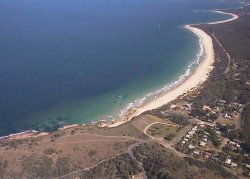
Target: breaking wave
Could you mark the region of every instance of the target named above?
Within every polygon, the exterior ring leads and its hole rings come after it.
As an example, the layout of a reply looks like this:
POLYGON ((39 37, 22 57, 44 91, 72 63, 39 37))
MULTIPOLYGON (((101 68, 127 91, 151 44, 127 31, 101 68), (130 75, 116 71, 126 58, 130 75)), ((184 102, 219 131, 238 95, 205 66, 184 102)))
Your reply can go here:
POLYGON ((201 42, 201 39, 199 38, 199 51, 197 54, 195 59, 190 63, 189 64, 187 69, 183 75, 179 76, 177 80, 172 83, 164 85, 163 87, 158 90, 151 92, 139 98, 125 106, 123 109, 121 109, 119 116, 120 117, 124 116, 127 112, 134 108, 137 108, 144 104, 145 101, 147 100, 154 99, 161 95, 162 94, 167 92, 174 88, 180 84, 188 78, 189 78, 192 73, 192 71, 196 69, 200 63, 203 56, 203 46, 201 42))

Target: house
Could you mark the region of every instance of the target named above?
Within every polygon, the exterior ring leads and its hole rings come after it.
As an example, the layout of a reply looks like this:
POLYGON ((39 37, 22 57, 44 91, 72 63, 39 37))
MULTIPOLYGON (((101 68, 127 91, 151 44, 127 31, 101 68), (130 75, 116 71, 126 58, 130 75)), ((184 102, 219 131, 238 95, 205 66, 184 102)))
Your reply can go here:
POLYGON ((188 147, 190 150, 194 149, 195 147, 193 145, 189 144, 188 147))
POLYGON ((224 100, 220 99, 219 102, 225 104, 227 102, 224 100))
POLYGON ((190 135, 194 135, 196 133, 193 131, 189 131, 188 134, 190 135))
POLYGON ((225 118, 230 119, 232 118, 231 115, 230 115, 226 113, 224 116, 225 118))
POLYGON ((237 167, 239 165, 237 164, 232 162, 231 165, 233 167, 237 167))
POLYGON ((202 141, 201 141, 199 145, 203 147, 205 147, 206 143, 202 141))
POLYGON ((245 153, 244 152, 244 157, 249 157, 249 154, 245 153))
POLYGON ((212 114, 218 114, 214 111, 211 111, 212 114))
POLYGON ((236 147, 239 148, 240 148, 240 144, 236 144, 236 147))
POLYGON ((219 131, 215 131, 217 135, 220 135, 222 133, 219 131))
POLYGON ((195 132, 197 131, 197 128, 193 128, 192 131, 195 132))
POLYGON ((183 141, 182 140, 181 144, 185 144, 187 142, 183 141))
POLYGON ((201 154, 200 153, 199 151, 194 151, 193 153, 197 155, 201 154))
POLYGON ((187 133, 186 138, 190 138, 192 136, 188 134, 187 133))
POLYGON ((231 103, 235 106, 238 107, 242 107, 242 104, 238 103, 231 103))
POLYGON ((227 158, 225 162, 225 164, 231 165, 230 164, 232 163, 231 158, 227 158))
POLYGON ((203 138, 203 141, 206 142, 208 141, 207 138, 203 138))
POLYGON ((246 168, 250 169, 250 165, 248 164, 246 164, 246 168))
POLYGON ((187 138, 185 138, 184 141, 187 142, 190 140, 187 138))
POLYGON ((205 105, 201 108, 206 111, 211 111, 212 110, 209 106, 205 105))
POLYGON ((230 146, 231 145, 235 145, 236 143, 232 141, 229 141, 230 146))

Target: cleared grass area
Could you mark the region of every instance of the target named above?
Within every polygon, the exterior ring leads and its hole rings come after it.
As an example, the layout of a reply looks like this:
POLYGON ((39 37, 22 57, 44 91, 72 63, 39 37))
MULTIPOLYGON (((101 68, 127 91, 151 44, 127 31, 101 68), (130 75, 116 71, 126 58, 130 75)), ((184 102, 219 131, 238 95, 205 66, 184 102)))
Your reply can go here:
POLYGON ((156 122, 169 123, 173 123, 170 121, 165 119, 159 118, 159 117, 147 114, 146 115, 142 115, 137 118, 137 119, 132 122, 132 125, 136 127, 138 129, 142 131, 143 131, 151 124, 156 122))
POLYGON ((157 138, 165 138, 166 140, 170 140, 177 135, 177 133, 180 127, 179 126, 175 126, 161 123, 158 123, 154 124, 148 128, 146 132, 147 132, 147 134, 157 138))

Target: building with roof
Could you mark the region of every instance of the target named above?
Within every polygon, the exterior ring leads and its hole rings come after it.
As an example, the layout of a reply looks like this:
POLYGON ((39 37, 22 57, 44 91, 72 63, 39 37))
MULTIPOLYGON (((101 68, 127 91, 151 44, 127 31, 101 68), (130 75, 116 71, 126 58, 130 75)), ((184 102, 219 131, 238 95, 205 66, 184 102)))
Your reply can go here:
POLYGON ((194 146, 190 144, 189 143, 188 148, 191 150, 195 148, 195 146, 194 146))
POLYGON ((232 162, 231 158, 227 158, 225 162, 225 164, 226 164, 230 165, 232 162))
POLYGON ((199 143, 200 146, 205 147, 206 143, 202 141, 199 143))

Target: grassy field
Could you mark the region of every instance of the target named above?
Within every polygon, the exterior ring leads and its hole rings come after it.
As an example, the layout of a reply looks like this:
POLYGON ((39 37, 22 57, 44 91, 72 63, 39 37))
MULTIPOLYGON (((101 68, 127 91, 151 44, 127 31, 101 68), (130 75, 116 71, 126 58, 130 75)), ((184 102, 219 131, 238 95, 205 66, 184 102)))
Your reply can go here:
POLYGON ((169 135, 177 136, 176 135, 176 134, 178 130, 181 127, 166 124, 160 123, 156 123, 152 125, 147 129, 146 133, 154 137, 156 137, 163 138, 169 135))

